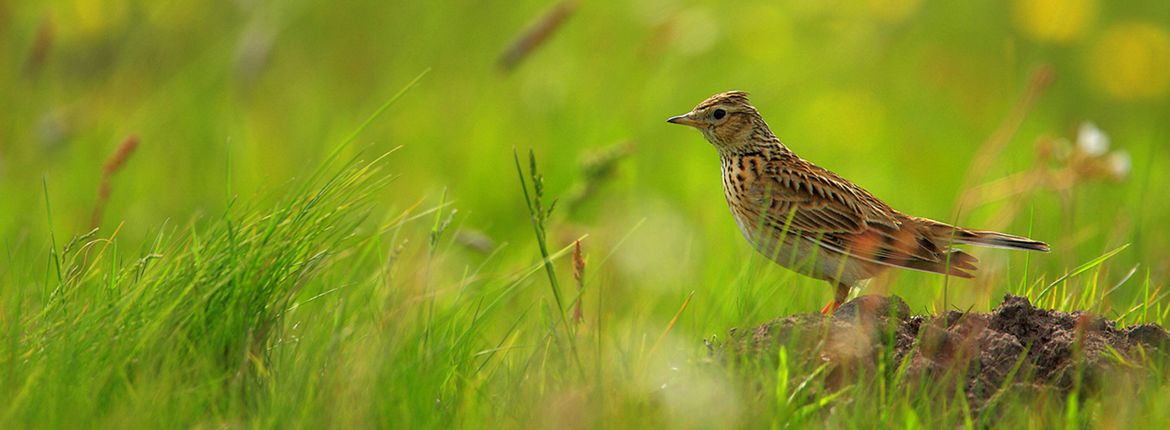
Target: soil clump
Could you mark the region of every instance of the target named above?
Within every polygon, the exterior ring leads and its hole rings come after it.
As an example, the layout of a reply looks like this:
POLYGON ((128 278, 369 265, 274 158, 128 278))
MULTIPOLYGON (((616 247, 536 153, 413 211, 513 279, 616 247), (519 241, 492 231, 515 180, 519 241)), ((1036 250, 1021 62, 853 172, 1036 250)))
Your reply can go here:
POLYGON ((1078 387, 1093 392, 1108 376, 1117 372, 1141 372, 1143 359, 1170 351, 1170 334, 1159 326, 1151 324, 1120 327, 1113 321, 1083 312, 1062 312, 1034 307, 1025 297, 1007 295, 999 306, 989 313, 967 313, 952 311, 936 316, 915 316, 898 296, 865 295, 848 302, 829 317, 811 313, 779 318, 751 329, 733 329, 725 340, 707 343, 712 356, 723 361, 775 357, 781 345, 787 345, 789 355, 808 360, 819 360, 829 365, 827 382, 830 387, 843 387, 865 372, 874 372, 880 356, 893 357, 893 362, 886 369, 905 368, 905 383, 915 384, 928 377, 932 383, 961 384, 971 408, 981 410, 992 399, 1010 389, 1070 391, 1078 387))

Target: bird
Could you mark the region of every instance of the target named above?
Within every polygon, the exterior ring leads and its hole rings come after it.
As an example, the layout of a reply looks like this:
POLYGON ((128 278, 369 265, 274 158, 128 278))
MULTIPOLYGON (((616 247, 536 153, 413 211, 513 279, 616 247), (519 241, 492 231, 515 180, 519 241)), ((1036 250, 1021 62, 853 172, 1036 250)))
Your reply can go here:
POLYGON ((973 230, 899 212, 868 191, 837 174, 803 159, 790 149, 775 135, 743 91, 729 91, 716 94, 704 100, 688 113, 667 118, 667 122, 697 128, 719 153, 724 195, 738 228, 754 249, 780 265, 802 274, 826 281, 835 287, 834 299, 821 310, 822 314, 830 314, 844 303, 851 290, 861 282, 892 268, 907 269, 972 279, 979 260, 955 246, 964 245, 1047 252, 1051 249, 1046 243, 1025 237, 992 231, 973 230))

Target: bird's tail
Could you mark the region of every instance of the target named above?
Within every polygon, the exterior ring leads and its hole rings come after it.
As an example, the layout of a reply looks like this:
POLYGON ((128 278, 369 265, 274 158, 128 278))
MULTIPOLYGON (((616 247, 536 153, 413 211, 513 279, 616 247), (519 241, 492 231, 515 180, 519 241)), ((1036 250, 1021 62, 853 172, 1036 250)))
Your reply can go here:
POLYGON ((953 243, 998 248, 1027 250, 1045 252, 1051 251, 1048 244, 1025 237, 990 231, 970 230, 936 222, 931 228, 936 237, 953 243))

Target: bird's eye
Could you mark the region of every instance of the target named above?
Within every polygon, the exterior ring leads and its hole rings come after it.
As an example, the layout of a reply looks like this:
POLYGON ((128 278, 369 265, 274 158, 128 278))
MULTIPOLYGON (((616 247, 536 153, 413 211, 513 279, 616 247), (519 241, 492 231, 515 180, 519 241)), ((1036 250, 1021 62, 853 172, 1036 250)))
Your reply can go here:
POLYGON ((722 109, 717 109, 713 111, 713 117, 718 120, 724 118, 726 115, 726 111, 722 109))

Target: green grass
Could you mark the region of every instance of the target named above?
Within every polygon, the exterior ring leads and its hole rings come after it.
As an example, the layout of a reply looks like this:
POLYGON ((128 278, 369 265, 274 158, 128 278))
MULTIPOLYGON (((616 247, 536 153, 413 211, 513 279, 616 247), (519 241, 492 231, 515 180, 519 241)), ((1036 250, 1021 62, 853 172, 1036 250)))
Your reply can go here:
MULTIPOLYGON (((747 2, 731 9, 693 3, 648 5, 583 1, 557 32, 508 74, 496 69, 497 56, 550 4, 538 1, 474 6, 451 2, 205 3, 111 0, 92 8, 87 1, 0 2, 0 225, 0 419, 2 428, 569 427, 899 427, 1162 428, 1170 425, 1170 364, 1161 356, 1111 358, 1143 372, 1120 373, 1099 392, 1009 391, 986 413, 973 413, 955 384, 906 381, 905 367, 888 353, 844 390, 828 391, 827 369, 793 346, 772 357, 729 364, 711 362, 702 342, 783 315, 816 311, 832 294, 826 284, 792 274, 753 252, 739 234, 722 200, 714 151, 697 134, 662 122, 718 90, 747 89, 769 123, 794 151, 859 183, 904 211, 976 228, 993 227, 1051 242, 1052 254, 982 251, 983 275, 971 282, 909 272, 875 279, 865 292, 901 295, 916 313, 991 309, 1010 291, 1048 308, 1089 310, 1125 324, 1169 322, 1170 203, 1159 194, 1170 179, 1168 92, 1138 86, 1136 96, 1115 93, 1132 63, 1099 60, 1101 45, 1136 22, 1170 33, 1170 14, 1154 5, 1101 5, 1070 40, 1035 37, 1015 3, 838 7, 812 3, 747 2), (1130 175, 1116 182, 1082 171, 1067 183, 1068 160, 1041 157, 1043 142, 1073 138, 1081 121, 1093 120, 1133 161, 1130 175), (978 182, 966 174, 1027 89, 1030 73, 1043 63, 1056 73, 978 182), (142 142, 112 177, 110 198, 97 231, 89 226, 104 162, 129 134, 142 142), (1031 189, 1010 180, 1043 171, 1057 178, 1031 189), (585 276, 574 283, 573 251, 580 239, 585 276), (983 198, 960 206, 961 194, 982 186, 983 198)), ((1151 87, 1168 66, 1137 70, 1151 87)))

